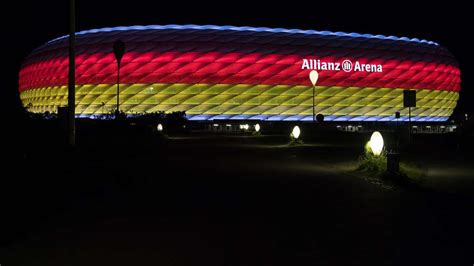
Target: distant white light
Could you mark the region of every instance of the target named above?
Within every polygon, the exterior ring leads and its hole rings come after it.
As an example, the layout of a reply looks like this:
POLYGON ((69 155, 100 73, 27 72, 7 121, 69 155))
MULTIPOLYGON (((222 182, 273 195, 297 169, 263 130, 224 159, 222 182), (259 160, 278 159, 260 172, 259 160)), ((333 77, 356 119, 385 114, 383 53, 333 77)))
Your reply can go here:
POLYGON ((248 130, 249 126, 248 124, 242 124, 238 127, 243 130, 248 130))
POLYGON ((220 125, 218 124, 213 124, 214 127, 218 127, 220 125))
POLYGON ((300 126, 295 126, 292 131, 290 135, 292 137, 295 139, 298 139, 301 133, 301 131, 299 127, 300 126))
POLYGON ((226 124, 227 127, 231 127, 231 124, 226 124))
POLYGON ((315 86, 317 82, 318 78, 318 76, 319 76, 317 71, 316 70, 312 70, 309 75, 309 77, 313 86, 315 86))
POLYGON ((380 132, 376 131, 371 135, 371 137, 369 142, 369 146, 372 152, 375 156, 379 156, 381 153, 383 149, 384 145, 384 141, 382 136, 380 132))
POLYGON ((260 131, 260 125, 258 124, 257 123, 254 127, 255 131, 258 132, 260 131))
POLYGON ((157 126, 157 130, 160 132, 164 131, 163 130, 163 126, 160 122, 157 126))

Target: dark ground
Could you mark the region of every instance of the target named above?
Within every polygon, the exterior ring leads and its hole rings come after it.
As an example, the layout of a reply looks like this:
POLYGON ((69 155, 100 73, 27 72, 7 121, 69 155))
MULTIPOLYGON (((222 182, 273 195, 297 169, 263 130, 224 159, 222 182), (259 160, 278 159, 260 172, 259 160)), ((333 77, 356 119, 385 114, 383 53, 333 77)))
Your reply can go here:
POLYGON ((472 155, 465 149, 441 142, 438 138, 418 140, 405 160, 415 161, 426 173, 424 181, 415 186, 382 186, 371 183, 349 171, 362 151, 361 141, 368 136, 348 134, 340 140, 311 141, 300 147, 287 147, 287 136, 212 136, 200 134, 176 135, 164 140, 154 136, 133 136, 103 135, 79 131, 79 146, 74 152, 55 147, 51 138, 25 138, 21 149, 11 154, 8 167, 2 176, 2 219, 0 264, 5 265, 318 265, 472 265, 474 261, 474 183, 472 177, 472 155), (445 186, 453 167, 462 180, 462 186, 445 186), (435 167, 446 170, 448 176, 438 175, 434 182, 430 174, 435 167))

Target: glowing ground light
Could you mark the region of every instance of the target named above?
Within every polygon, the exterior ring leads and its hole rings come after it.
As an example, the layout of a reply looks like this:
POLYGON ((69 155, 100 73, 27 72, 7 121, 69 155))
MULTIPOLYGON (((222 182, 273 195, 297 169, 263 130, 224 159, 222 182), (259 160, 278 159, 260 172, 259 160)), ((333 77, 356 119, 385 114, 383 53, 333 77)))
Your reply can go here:
POLYGON ((375 156, 379 156, 381 153, 383 149, 384 145, 384 141, 382 136, 380 132, 376 131, 375 130, 371 136, 369 143, 369 146, 372 152, 375 156))
POLYGON ((249 125, 247 124, 243 124, 239 125, 239 128, 242 130, 248 130, 249 129, 249 125))
POLYGON ((312 85, 315 86, 317 82, 318 78, 318 76, 319 76, 317 71, 316 70, 312 70, 309 75, 312 85))
POLYGON ((290 135, 292 138, 297 139, 298 139, 301 133, 301 131, 299 127, 300 126, 295 126, 292 131, 290 135))
POLYGON ((161 123, 157 125, 157 129, 160 133, 161 132, 163 131, 163 127, 161 123))
POLYGON ((260 125, 258 124, 257 123, 254 127, 255 131, 258 132, 260 131, 260 125))

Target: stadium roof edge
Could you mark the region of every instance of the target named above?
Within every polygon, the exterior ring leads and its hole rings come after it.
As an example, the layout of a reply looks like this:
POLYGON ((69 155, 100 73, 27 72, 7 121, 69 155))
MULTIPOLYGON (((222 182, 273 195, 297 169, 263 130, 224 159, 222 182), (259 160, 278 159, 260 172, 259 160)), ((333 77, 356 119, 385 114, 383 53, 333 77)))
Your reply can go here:
MULTIPOLYGON (((142 26, 144 25, 129 26, 107 27, 103 28, 80 31, 75 34, 77 35, 81 35, 105 32, 135 30, 165 30, 169 29, 180 30, 215 30, 246 31, 262 32, 277 33, 288 33, 312 35, 338 36, 345 37, 375 39, 401 41, 419 43, 438 46, 439 44, 435 42, 422 39, 414 38, 379 35, 353 33, 324 31, 308 30, 294 29, 276 28, 260 27, 238 26, 227 26, 205 25, 196 25, 192 24, 182 25, 171 24, 169 25, 152 25, 142 26)), ((47 42, 46 44, 69 37, 66 35, 47 42)))

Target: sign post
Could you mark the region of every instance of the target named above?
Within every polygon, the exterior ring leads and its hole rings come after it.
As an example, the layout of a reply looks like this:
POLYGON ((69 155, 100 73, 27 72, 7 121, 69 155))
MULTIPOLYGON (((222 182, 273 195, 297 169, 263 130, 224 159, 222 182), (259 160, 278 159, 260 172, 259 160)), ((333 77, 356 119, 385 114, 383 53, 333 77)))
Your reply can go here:
POLYGON ((387 154, 387 172, 392 176, 397 176, 399 173, 400 149, 399 151, 399 137, 398 120, 400 117, 400 112, 397 111, 395 114, 396 122, 396 148, 395 152, 391 151, 387 154))
POLYGON ((404 90, 403 93, 403 101, 404 107, 408 107, 409 115, 409 143, 411 143, 411 107, 416 107, 416 90, 404 90))

